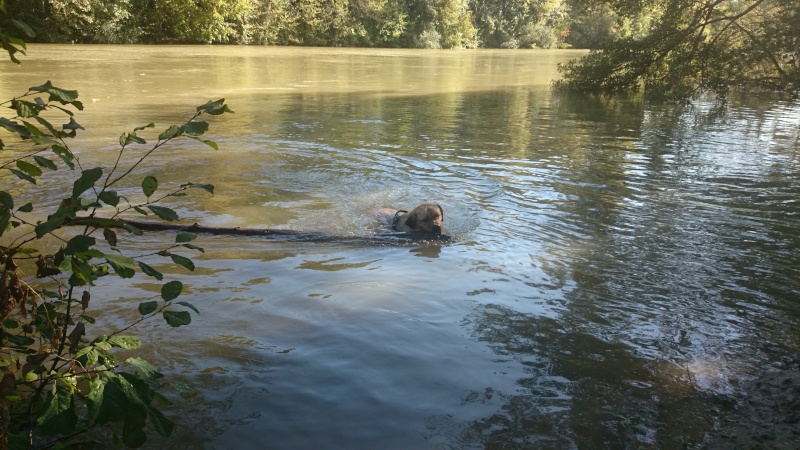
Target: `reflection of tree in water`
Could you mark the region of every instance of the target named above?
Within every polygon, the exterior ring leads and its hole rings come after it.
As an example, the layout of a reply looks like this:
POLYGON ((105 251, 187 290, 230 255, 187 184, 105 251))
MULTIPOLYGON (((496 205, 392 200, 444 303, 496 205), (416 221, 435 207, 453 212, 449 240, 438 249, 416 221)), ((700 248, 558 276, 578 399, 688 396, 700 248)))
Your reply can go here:
POLYGON ((512 358, 524 366, 527 376, 516 381, 520 389, 514 393, 497 392, 488 387, 485 392, 468 395, 464 402, 478 401, 502 403, 498 411, 491 416, 468 423, 459 424, 445 418, 432 418, 425 437, 442 448, 577 448, 680 448, 683 443, 699 443, 714 424, 715 415, 730 405, 724 398, 696 390, 689 378, 660 363, 638 357, 626 344, 606 342, 578 330, 570 330, 559 320, 528 315, 495 305, 486 305, 471 318, 477 338, 487 342, 497 354, 512 358))

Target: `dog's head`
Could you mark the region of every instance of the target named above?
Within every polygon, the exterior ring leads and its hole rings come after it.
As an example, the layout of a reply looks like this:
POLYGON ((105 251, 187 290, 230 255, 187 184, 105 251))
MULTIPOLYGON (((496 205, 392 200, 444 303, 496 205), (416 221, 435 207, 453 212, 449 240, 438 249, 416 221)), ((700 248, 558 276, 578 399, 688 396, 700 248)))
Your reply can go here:
POLYGON ((441 234, 441 227, 443 220, 443 209, 437 204, 429 203, 425 203, 418 206, 409 212, 405 220, 406 225, 415 231, 441 234))

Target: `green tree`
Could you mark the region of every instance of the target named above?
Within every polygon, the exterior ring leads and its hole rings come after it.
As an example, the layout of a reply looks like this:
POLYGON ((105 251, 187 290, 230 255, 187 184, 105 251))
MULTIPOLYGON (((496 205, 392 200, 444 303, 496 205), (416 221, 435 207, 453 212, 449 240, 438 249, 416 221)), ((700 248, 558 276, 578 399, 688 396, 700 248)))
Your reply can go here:
POLYGON ((464 0, 409 0, 408 5, 409 26, 406 33, 405 46, 421 48, 473 48, 478 46, 477 30, 474 26, 472 13, 469 8, 469 4, 464 0))
POLYGON ((562 87, 587 92, 619 92, 643 90, 650 98, 688 99, 708 90, 723 96, 735 87, 775 90, 797 94, 800 90, 800 3, 793 0, 669 0, 665 2, 651 0, 639 1, 620 0, 606 3, 620 17, 642 17, 647 10, 653 19, 650 32, 643 35, 630 34, 613 37, 602 49, 594 51, 582 59, 563 66, 564 79, 557 84, 562 87))
POLYGON ((403 0, 363 0, 352 2, 358 17, 357 21, 362 25, 364 40, 354 43, 358 45, 363 45, 383 47, 399 47, 408 26, 408 14, 406 4, 403 0))
POLYGON ((9 15, 17 18, 29 24, 36 30, 39 41, 69 43, 135 43, 143 37, 143 30, 137 22, 134 12, 139 5, 136 0, 124 0, 113 2, 105 0, 46 0, 33 2, 21 0, 6 0, 9 15))
POLYGON ((568 6, 563 0, 471 0, 470 4, 475 20, 482 46, 494 48, 543 47, 555 46, 556 42, 560 40, 568 24, 567 20, 568 6), (550 35, 544 37, 543 32, 550 35))
POLYGON ((222 43, 235 42, 240 36, 243 21, 248 17, 253 7, 253 0, 43 0, 39 1, 21 0, 6 0, 6 7, 9 15, 27 23, 37 32, 39 41, 46 42, 87 43, 183 42, 204 43, 222 43))
POLYGON ((284 44, 294 39, 294 31, 298 18, 298 13, 294 8, 294 0, 255 0, 251 8, 246 11, 240 24, 239 42, 245 44, 276 45, 284 44))
MULTIPOLYGON (((135 18, 134 23, 143 29, 143 41, 158 43, 168 42, 211 43, 227 43, 236 42, 243 21, 250 13, 253 6, 251 0, 130 0, 130 7, 135 18)), ((116 3, 109 0, 94 0, 109 3, 116 3)))

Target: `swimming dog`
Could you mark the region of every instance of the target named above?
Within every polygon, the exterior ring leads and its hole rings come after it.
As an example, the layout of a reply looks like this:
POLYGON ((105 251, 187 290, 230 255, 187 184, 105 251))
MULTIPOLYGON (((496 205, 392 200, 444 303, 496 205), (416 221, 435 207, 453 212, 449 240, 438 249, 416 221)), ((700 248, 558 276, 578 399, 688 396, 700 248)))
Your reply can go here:
POLYGON ((443 210, 438 204, 430 203, 424 203, 412 209, 410 212, 403 210, 397 210, 389 208, 382 208, 378 210, 377 215, 379 220, 386 225, 391 225, 393 230, 403 232, 421 232, 437 234, 442 234, 443 210))

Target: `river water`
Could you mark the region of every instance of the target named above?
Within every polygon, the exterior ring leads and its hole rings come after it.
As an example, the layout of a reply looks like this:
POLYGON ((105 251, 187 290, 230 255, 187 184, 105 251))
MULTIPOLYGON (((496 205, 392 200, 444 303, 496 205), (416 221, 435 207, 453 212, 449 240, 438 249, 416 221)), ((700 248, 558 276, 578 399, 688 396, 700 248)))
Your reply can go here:
MULTIPOLYGON (((118 134, 154 121, 158 132, 189 117, 194 106, 224 96, 236 114, 212 118, 210 136, 220 150, 184 140, 155 154, 121 193, 136 198, 141 175, 154 174, 164 187, 189 181, 213 183, 217 191, 169 200, 185 222, 228 227, 273 227, 331 234, 342 238, 315 243, 248 237, 202 236, 196 241, 206 253, 190 253, 198 268, 192 273, 155 258, 150 263, 186 285, 183 296, 200 310, 189 326, 176 329, 154 320, 132 330, 146 341, 144 356, 171 377, 192 384, 200 394, 166 409, 179 425, 172 440, 150 442, 163 448, 389 449, 536 448, 672 448, 733 445, 727 429, 755 427, 744 406, 755 394, 777 417, 754 432, 770 443, 780 443, 786 397, 758 391, 758 380, 797 374, 800 331, 800 104, 737 96, 724 106, 704 99, 687 106, 645 104, 638 98, 590 98, 551 91, 557 64, 581 55, 571 51, 434 51, 289 48, 52 46, 34 45, 21 66, 3 63, 0 88, 4 98, 50 79, 56 86, 79 90, 86 108, 75 117, 87 129, 72 145, 85 167, 113 163, 118 134), (383 206, 408 209, 426 200, 441 204, 451 242, 406 244, 370 238, 376 231, 372 214, 383 206)), ((137 317, 137 302, 152 299, 160 285, 139 274, 123 288, 109 278, 93 289, 106 314, 99 326, 118 328, 137 317)), ((75 174, 61 169, 31 197, 52 206, 75 174)), ((151 232, 129 246, 130 256, 170 245, 173 234, 151 232)))

